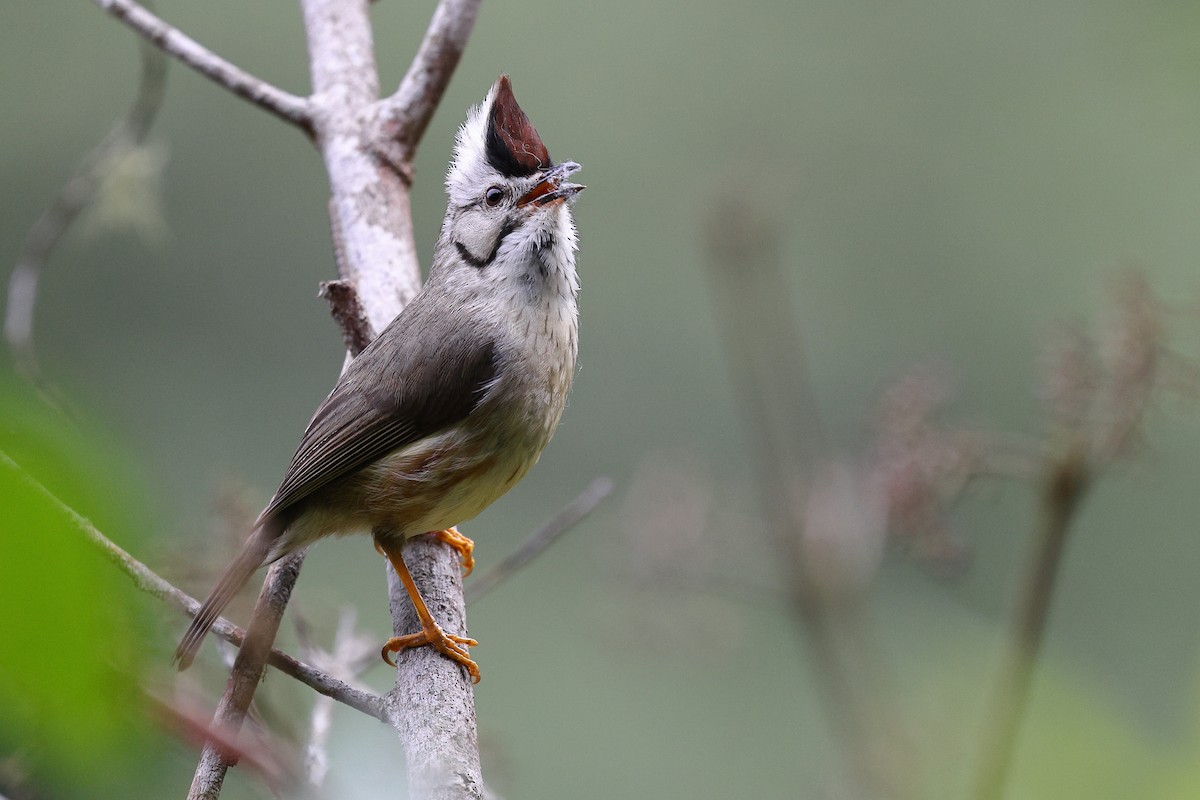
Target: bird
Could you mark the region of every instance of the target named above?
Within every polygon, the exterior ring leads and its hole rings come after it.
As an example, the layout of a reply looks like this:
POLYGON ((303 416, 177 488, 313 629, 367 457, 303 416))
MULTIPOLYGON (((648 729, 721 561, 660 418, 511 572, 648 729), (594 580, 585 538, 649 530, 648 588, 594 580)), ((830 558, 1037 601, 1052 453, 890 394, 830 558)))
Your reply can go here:
POLYGON ((257 569, 327 536, 367 532, 401 578, 421 622, 422 631, 389 639, 381 648, 384 660, 408 647, 430 646, 464 667, 473 683, 481 676, 467 649, 477 641, 443 631, 429 611, 404 562, 401 548, 413 537, 430 533, 459 551, 465 571, 473 565, 473 543, 455 527, 477 515, 518 483, 538 460, 559 423, 575 373, 578 347, 577 237, 571 209, 583 186, 566 180, 581 168, 575 161, 553 162, 539 134, 516 101, 508 75, 501 75, 460 127, 445 183, 448 201, 427 281, 420 292, 349 365, 314 414, 275 494, 257 519, 248 538, 199 609, 173 655, 179 669, 186 669, 220 613, 257 569))

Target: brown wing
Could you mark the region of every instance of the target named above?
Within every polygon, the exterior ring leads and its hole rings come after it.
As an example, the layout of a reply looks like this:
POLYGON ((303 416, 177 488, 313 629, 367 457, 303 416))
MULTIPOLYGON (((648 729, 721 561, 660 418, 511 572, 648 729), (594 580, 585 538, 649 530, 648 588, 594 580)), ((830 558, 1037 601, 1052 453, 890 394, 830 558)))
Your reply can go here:
POLYGON ((478 405, 496 376, 496 348, 491 338, 472 338, 455 329, 441 341, 436 339, 436 326, 421 324, 420 315, 402 315, 354 360, 331 394, 317 410, 272 501, 259 517, 259 523, 301 500, 319 488, 358 469, 399 448, 439 432, 466 418, 478 405))

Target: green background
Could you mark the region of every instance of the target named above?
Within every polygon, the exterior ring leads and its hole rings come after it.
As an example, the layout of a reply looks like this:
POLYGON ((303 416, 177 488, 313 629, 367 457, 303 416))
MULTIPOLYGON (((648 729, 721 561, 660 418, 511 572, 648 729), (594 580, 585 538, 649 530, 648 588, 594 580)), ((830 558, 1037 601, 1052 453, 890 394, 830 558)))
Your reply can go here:
MULTIPOLYGON (((727 601, 714 580, 646 587, 644 564, 663 543, 680 544, 685 571, 771 591, 778 577, 760 532, 749 450, 713 318, 704 244, 718 201, 743 195, 783 224, 783 256, 819 400, 833 438, 854 460, 869 443, 869 416, 881 383, 916 362, 937 358, 955 378, 957 418, 997 429, 1040 433, 1038 349, 1057 322, 1094 316, 1113 268, 1137 265, 1174 307, 1175 346, 1195 353, 1200 241, 1200 4, 1079 0, 1044 2, 516 2, 485 2, 468 49, 419 151, 413 198, 419 253, 428 258, 445 205, 441 182, 457 124, 501 71, 511 75, 516 94, 556 158, 580 161, 581 367, 562 427, 537 468, 516 490, 466 527, 485 569, 600 474, 616 480, 615 495, 577 531, 470 610, 484 680, 476 692, 488 780, 509 797, 837 797, 841 771, 793 621, 777 603, 727 601)), ((121 509, 105 533, 196 594, 211 584, 197 563, 214 565, 231 552, 216 507, 222 488, 236 487, 251 509, 269 497, 310 414, 337 377, 343 347, 315 287, 333 274, 322 163, 301 135, 173 63, 166 102, 151 140, 164 150, 158 239, 83 221, 63 242, 45 273, 35 335, 44 368, 110 444, 79 446, 124 464, 105 501, 121 509)), ((1084 509, 1066 558, 1011 797, 1199 796, 1196 644, 1200 607, 1196 403, 1175 402, 1154 411, 1142 456, 1108 476, 1084 509)), ((974 555, 961 577, 941 582, 892 553, 880 572, 872 611, 902 710, 936 797, 960 797, 1034 518, 1035 495, 1026 487, 1003 485, 972 495, 952 521, 974 555)), ((9 0, 0 17, 0 263, 13 264, 25 231, 131 98, 138 64, 130 33, 87 2, 9 0)), ((308 87, 303 31, 295 3, 162 0, 161 15, 236 64, 297 94, 308 87)), ((364 538, 321 544, 309 559, 292 605, 325 638, 347 604, 374 638, 389 631, 383 567, 364 538)), ((339 710, 329 797, 393 797, 400 754, 387 728, 339 710)), ((146 682, 168 686, 169 654, 183 621, 123 583, 106 581, 106 596, 79 602, 137 606, 146 682)), ((434 5, 381 0, 372 10, 383 87, 397 85, 434 5)), ((182 795, 195 758, 186 746, 146 743, 154 763, 116 794, 182 795)), ((303 729, 309 697, 273 676, 265 689, 293 728, 303 729)), ((188 684, 203 709, 223 685, 213 649, 188 684)), ((227 797, 252 796, 256 781, 235 773, 227 797)), ((43 529, 10 526, 4 537, 48 537, 43 529)), ((384 692, 391 673, 376 667, 367 680, 384 692)))

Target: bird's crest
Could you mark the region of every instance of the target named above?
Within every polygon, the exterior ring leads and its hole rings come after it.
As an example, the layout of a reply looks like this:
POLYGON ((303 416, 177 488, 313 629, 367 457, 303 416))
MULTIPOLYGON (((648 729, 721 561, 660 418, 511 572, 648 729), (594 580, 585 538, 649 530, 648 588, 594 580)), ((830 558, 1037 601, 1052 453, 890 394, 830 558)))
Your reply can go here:
POLYGON ((488 169, 506 178, 526 177, 553 165, 546 147, 532 124, 515 99, 508 76, 503 74, 495 83, 482 103, 469 111, 466 120, 458 132, 453 162, 447 176, 447 187, 453 201, 462 203, 470 202, 471 192, 488 183, 482 172, 488 169))

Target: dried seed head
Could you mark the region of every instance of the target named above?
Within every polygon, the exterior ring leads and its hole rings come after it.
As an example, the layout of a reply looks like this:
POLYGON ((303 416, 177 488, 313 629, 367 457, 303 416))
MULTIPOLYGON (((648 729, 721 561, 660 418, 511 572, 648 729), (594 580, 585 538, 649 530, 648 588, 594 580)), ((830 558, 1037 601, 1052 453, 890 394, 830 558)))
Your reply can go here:
POLYGON ((1064 325, 1050 335, 1042 356, 1042 389, 1043 401, 1055 426, 1070 431, 1080 431, 1085 428, 1096 401, 1101 381, 1101 371, 1094 340, 1078 326, 1064 325))

